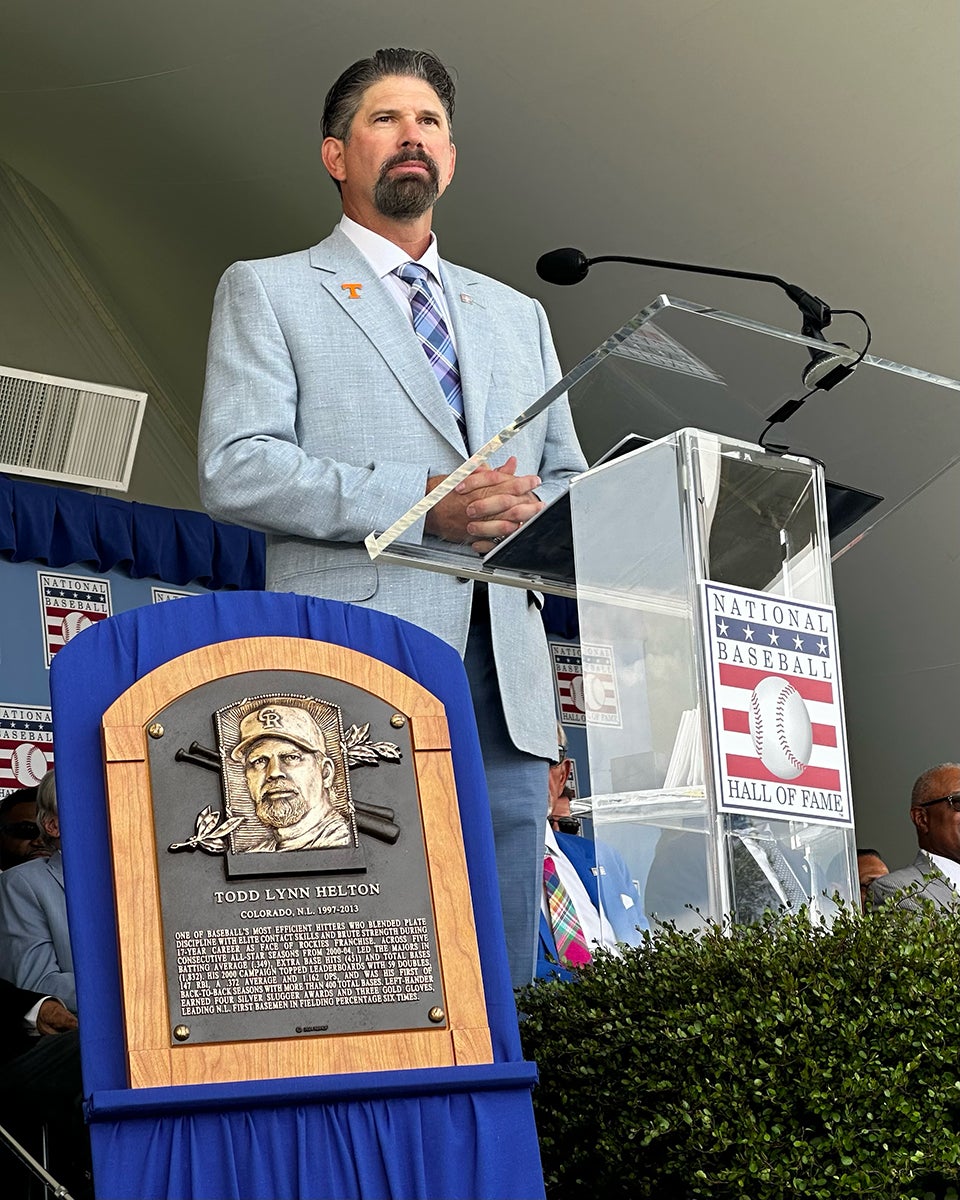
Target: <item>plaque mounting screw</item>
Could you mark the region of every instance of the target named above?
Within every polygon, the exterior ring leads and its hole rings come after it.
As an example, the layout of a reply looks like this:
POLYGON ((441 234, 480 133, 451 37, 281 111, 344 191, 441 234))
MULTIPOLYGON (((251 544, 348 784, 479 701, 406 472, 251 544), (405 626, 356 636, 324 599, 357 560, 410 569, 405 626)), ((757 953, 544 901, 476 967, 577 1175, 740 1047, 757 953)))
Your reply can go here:
POLYGON ((175 1027, 173 1032, 175 1039, 182 1042, 188 1040, 190 1036, 190 1030, 189 1026, 181 1024, 175 1027))
POLYGON ((150 737, 154 739, 158 739, 164 736, 164 728, 160 722, 153 722, 150 726, 149 724, 147 731, 150 737))
POLYGON ((429 1020, 434 1023, 441 1023, 445 1018, 444 1010, 440 1006, 435 1006, 430 1009, 428 1013, 429 1020))
POLYGON ((399 713, 395 713, 390 719, 390 725, 394 728, 401 728, 406 724, 406 720, 405 716, 399 713))

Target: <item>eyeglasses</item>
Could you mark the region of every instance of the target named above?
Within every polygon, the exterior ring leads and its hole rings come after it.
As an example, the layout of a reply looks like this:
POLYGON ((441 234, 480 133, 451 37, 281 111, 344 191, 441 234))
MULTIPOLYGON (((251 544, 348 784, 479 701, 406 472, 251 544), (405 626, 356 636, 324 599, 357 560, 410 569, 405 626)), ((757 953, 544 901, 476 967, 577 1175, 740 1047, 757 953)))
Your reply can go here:
POLYGON ((41 831, 36 823, 28 821, 19 821, 0 825, 0 833, 11 838, 29 840, 33 840, 39 837, 41 831))
POLYGON ((954 812, 960 812, 960 792, 956 792, 949 795, 925 802, 916 807, 925 808, 942 803, 947 803, 954 812))
POLYGON ((570 816, 565 817, 555 818, 557 831, 568 834, 576 835, 580 833, 581 827, 581 822, 580 818, 570 816))

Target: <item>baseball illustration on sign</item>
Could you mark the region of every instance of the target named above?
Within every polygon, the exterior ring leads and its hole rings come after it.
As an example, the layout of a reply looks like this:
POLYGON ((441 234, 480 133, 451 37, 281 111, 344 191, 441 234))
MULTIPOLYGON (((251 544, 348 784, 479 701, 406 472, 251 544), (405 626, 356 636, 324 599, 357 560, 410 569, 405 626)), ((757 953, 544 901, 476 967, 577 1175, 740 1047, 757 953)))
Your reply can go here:
POLYGON ((705 583, 703 589, 711 734, 719 807, 731 811, 763 811, 771 815, 844 824, 852 822, 834 610, 825 606, 790 601, 776 596, 705 583))
POLYGON ((35 708, 22 705, 0 704, 0 797, 19 788, 36 785, 53 765, 52 720, 50 707, 35 708))
POLYGON ((795 779, 808 766, 812 747, 812 727, 808 711, 800 695, 789 681, 780 676, 767 676, 758 683, 750 696, 749 727, 756 752, 764 766, 780 779, 795 779))

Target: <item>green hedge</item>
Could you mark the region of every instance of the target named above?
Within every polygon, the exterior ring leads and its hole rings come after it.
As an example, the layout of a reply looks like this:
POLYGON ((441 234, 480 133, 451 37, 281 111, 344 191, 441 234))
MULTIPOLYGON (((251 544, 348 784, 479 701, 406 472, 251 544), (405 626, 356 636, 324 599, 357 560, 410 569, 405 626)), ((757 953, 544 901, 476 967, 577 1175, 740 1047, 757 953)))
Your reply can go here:
POLYGON ((699 936, 670 929, 620 958, 602 954, 572 983, 540 983, 520 994, 521 1030, 526 1056, 537 1061, 541 1078, 534 1097, 548 1196, 553 1200, 577 1197, 725 1198, 748 1200, 944 1197, 955 1197, 960 1162, 960 916, 927 908, 913 914, 888 907, 862 914, 842 909, 831 928, 812 928, 805 916, 771 916, 756 926, 710 927, 699 936))

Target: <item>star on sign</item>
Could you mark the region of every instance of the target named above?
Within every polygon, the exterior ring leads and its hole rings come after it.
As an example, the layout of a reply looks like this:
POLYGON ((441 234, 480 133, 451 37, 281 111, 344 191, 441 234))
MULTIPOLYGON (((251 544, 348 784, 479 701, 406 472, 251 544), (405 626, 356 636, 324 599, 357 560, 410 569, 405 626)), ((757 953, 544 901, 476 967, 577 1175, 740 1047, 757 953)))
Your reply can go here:
POLYGON ((779 645, 779 641, 777 632, 775 630, 771 630, 768 636, 770 641, 771 645, 779 645))
POLYGON ((819 652, 823 655, 827 655, 828 648, 827 643, 822 639, 818 644, 818 648, 819 652))
POLYGON ((719 636, 726 636, 729 628, 727 623, 721 619, 718 622, 718 632, 719 636))
POLYGON ((796 650, 802 650, 804 645, 803 638, 798 634, 794 639, 794 644, 796 650))
POLYGON ((754 630, 749 626, 744 626, 743 633, 745 640, 753 640, 754 634, 754 630))

